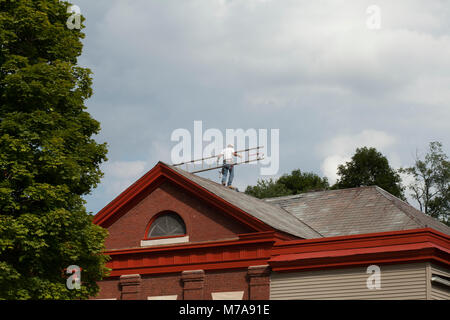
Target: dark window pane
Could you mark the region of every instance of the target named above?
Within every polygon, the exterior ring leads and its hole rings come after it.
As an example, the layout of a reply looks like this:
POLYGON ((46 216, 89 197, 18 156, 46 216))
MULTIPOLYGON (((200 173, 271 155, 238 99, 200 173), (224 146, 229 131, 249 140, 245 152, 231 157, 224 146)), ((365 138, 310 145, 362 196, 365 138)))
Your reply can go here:
POLYGON ((186 231, 184 223, 180 217, 176 214, 172 213, 167 213, 157 218, 153 223, 150 228, 148 236, 151 237, 176 236, 174 235, 185 235, 186 231))

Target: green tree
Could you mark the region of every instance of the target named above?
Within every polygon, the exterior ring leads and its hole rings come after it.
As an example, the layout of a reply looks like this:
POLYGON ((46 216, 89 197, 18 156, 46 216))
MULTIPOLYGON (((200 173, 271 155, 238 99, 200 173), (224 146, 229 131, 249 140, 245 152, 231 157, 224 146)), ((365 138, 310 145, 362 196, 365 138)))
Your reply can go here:
POLYGON ((102 254, 106 231, 92 223, 92 216, 86 212, 83 196, 89 193, 99 182, 102 174, 98 167, 106 158, 106 144, 99 144, 91 137, 99 132, 101 125, 86 112, 84 101, 92 95, 90 70, 77 65, 77 58, 81 54, 83 33, 76 29, 70 30, 65 23, 71 15, 67 13, 68 3, 55 0, 0 0, 0 299, 83 299, 98 293, 96 281, 101 279, 107 271, 105 264, 107 257, 102 254), (64 269, 71 265, 77 265, 82 268, 81 277, 81 290, 69 290, 66 285, 64 269))
POLYGON ((293 193, 283 185, 272 179, 259 179, 256 186, 248 186, 245 191, 245 193, 260 199, 290 195, 293 193))
POLYGON ((322 178, 314 173, 308 172, 302 173, 300 169, 292 170, 291 174, 285 174, 275 181, 273 179, 263 180, 258 180, 257 185, 255 186, 248 186, 245 193, 258 198, 265 198, 283 196, 297 194, 314 190, 322 190, 330 188, 326 178, 322 178))
POLYGON ((450 226, 450 163, 447 156, 442 150, 442 144, 439 142, 430 142, 429 149, 423 160, 416 157, 414 166, 402 169, 402 172, 413 177, 413 181, 408 185, 408 189, 411 191, 411 195, 418 203, 421 211, 433 217, 437 218, 450 226))
POLYGON ((327 178, 323 178, 312 172, 303 172, 299 169, 291 171, 291 174, 286 174, 280 177, 277 182, 283 185, 288 189, 291 190, 292 194, 297 194, 306 192, 311 191, 321 190, 325 190, 329 188, 329 184, 327 178))
POLYGON ((403 188, 401 184, 401 178, 398 172, 392 168, 390 166, 386 157, 384 156, 374 148, 361 147, 363 148, 357 148, 355 153, 352 157, 351 161, 338 167, 338 175, 339 177, 336 183, 333 187, 335 189, 342 189, 355 187, 376 185, 391 193, 393 195, 402 199, 404 199, 403 188))

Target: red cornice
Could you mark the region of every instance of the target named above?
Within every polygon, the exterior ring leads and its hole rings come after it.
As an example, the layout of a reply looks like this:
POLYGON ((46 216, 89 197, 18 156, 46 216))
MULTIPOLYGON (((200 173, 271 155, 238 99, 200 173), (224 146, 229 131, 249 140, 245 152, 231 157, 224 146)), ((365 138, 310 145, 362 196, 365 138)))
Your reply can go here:
POLYGON ((277 262, 269 260, 269 264, 274 272, 295 272, 309 270, 336 269, 337 268, 348 268, 362 266, 366 266, 374 264, 378 265, 407 263, 424 262, 428 261, 444 265, 449 267, 449 253, 442 254, 442 251, 431 247, 429 248, 425 247, 417 249, 412 248, 401 251, 383 251, 371 254, 367 253, 361 254, 354 254, 350 252, 348 255, 329 257, 306 258, 297 257, 300 259, 293 261, 279 261, 277 262))
POLYGON ((395 231, 353 235, 340 236, 312 239, 307 239, 284 241, 276 242, 274 249, 274 255, 301 251, 304 252, 321 250, 321 248, 331 249, 335 250, 352 247, 369 247, 390 244, 390 245, 406 243, 414 243, 426 241, 433 241, 445 247, 449 247, 450 236, 430 228, 423 228, 419 229, 415 229, 395 231))
POLYGON ((261 232, 263 233, 245 234, 239 235, 238 239, 200 243, 137 248, 108 251, 104 253, 108 255, 113 259, 107 263, 107 267, 112 268, 111 277, 134 273, 145 274, 153 274, 179 272, 189 270, 201 269, 206 270, 240 268, 256 265, 266 264, 270 256, 270 251, 275 241, 275 237, 274 232, 261 232))
POLYGON ((270 231, 268 232, 263 232, 243 234, 239 234, 236 238, 224 240, 211 241, 203 242, 174 244, 153 246, 110 250, 105 251, 104 253, 111 256, 116 255, 153 253, 157 252, 172 253, 179 250, 184 251, 206 248, 216 248, 248 244, 269 243, 274 244, 276 240, 274 231, 270 231))
MULTIPOLYGON (((250 215, 241 209, 227 202, 223 199, 191 181, 185 177, 159 161, 157 165, 123 192, 95 215, 93 223, 106 227, 127 211, 134 205, 135 201, 140 199, 144 193, 148 194, 159 186, 165 181, 170 181, 184 189, 203 201, 225 213, 247 226, 256 231, 273 231, 274 229, 256 218, 250 215)), ((283 237, 281 233, 278 236, 283 237)))
POLYGON ((290 272, 331 268, 340 268, 374 264, 411 263, 422 261, 430 261, 449 266, 450 262, 450 237, 446 235, 429 228, 420 229, 315 239, 290 241, 278 241, 276 233, 272 232, 264 232, 239 235, 238 239, 200 243, 194 243, 115 250, 106 252, 112 259, 107 266, 113 269, 111 276, 136 273, 143 274, 158 274, 199 269, 207 270, 237 268, 243 268, 254 265, 270 265, 273 271, 280 272, 290 272))
POLYGON ((296 271, 327 268, 347 267, 370 264, 380 264, 425 261, 430 261, 450 265, 450 237, 446 235, 429 228, 420 229, 338 237, 280 242, 276 243, 272 251, 271 258, 268 262, 274 271, 296 271))

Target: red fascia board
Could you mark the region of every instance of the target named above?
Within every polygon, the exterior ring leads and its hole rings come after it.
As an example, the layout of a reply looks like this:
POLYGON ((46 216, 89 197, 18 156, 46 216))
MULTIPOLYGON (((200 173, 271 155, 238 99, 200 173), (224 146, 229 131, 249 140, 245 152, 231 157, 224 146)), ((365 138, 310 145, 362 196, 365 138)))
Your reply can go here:
POLYGON ((112 269, 110 276, 115 276, 132 273, 149 274, 166 273, 177 272, 185 270, 203 269, 207 270, 220 269, 241 268, 256 265, 266 264, 270 256, 270 251, 275 241, 273 232, 264 232, 266 233, 246 234, 239 235, 239 239, 191 244, 182 244, 174 246, 151 247, 117 250, 106 252, 112 259, 107 263, 107 267, 112 269))
POLYGON ((128 274, 157 274, 178 273, 183 271, 196 270, 202 269, 203 270, 214 270, 237 269, 248 268, 249 266, 260 265, 265 265, 267 258, 259 258, 254 259, 243 259, 227 261, 214 262, 208 263, 209 262, 200 263, 186 264, 163 266, 156 266, 132 267, 121 269, 113 269, 110 273, 109 277, 115 277, 128 274))
POLYGON ((324 238, 287 241, 277 242, 273 249, 273 255, 277 255, 295 253, 300 253, 331 250, 339 250, 355 248, 367 248, 391 245, 420 243, 427 242, 432 242, 445 248, 450 249, 450 237, 431 228, 418 229, 395 231, 357 235, 343 236, 324 238))
POLYGON ((435 245, 431 243, 417 243, 413 244, 409 244, 389 246, 378 247, 370 248, 361 248, 341 250, 334 250, 313 252, 294 254, 281 255, 273 257, 268 261, 273 262, 288 262, 302 260, 324 258, 334 258, 339 257, 354 256, 366 254, 391 253, 398 253, 408 251, 416 251, 424 249, 436 249, 441 251, 447 254, 450 254, 450 250, 440 246, 435 245))
POLYGON ((109 250, 103 253, 111 256, 118 255, 141 254, 164 252, 173 252, 183 250, 187 251, 199 249, 207 249, 211 248, 218 249, 225 247, 252 245, 260 245, 266 243, 271 246, 272 246, 275 241, 273 237, 273 232, 266 233, 264 238, 263 235, 256 234, 252 237, 253 234, 240 234, 238 239, 217 241, 210 241, 202 243, 193 243, 170 245, 150 247, 132 248, 127 249, 109 250))
POLYGON ((329 269, 348 268, 372 265, 406 264, 422 262, 432 262, 440 264, 444 266, 449 266, 448 261, 448 257, 441 257, 432 252, 427 252, 417 253, 414 254, 389 256, 384 255, 364 257, 358 257, 358 259, 322 259, 305 264, 288 263, 275 265, 276 264, 269 264, 273 272, 290 272, 313 271, 324 270, 329 269))
POLYGON ((297 241, 286 241, 282 243, 276 243, 273 249, 271 258, 268 262, 273 271, 280 272, 307 270, 311 269, 315 270, 336 267, 346 267, 362 265, 369 263, 396 263, 420 261, 434 261, 446 265, 450 265, 450 241, 448 236, 429 228, 352 236, 337 237, 325 239, 297 241))
POLYGON ((279 261, 270 261, 268 262, 274 272, 291 272, 309 270, 316 270, 334 268, 339 268, 360 266, 372 264, 389 264, 408 263, 430 261, 436 262, 445 266, 450 266, 450 257, 448 252, 442 252, 439 248, 429 247, 418 247, 401 250, 372 252, 361 252, 357 254, 350 252, 347 255, 328 257, 303 258, 297 257, 301 260, 279 261))
POLYGON ((252 263, 269 264, 274 272, 283 272, 348 267, 370 264, 407 263, 422 261, 433 261, 446 265, 450 265, 450 252, 448 236, 436 232, 431 228, 379 233, 325 239, 275 242, 277 233, 269 232, 242 234, 236 239, 190 244, 182 244, 153 247, 113 250, 104 253, 111 255, 113 259, 129 260, 130 264, 126 263, 124 268, 113 268, 112 276, 136 272, 151 273, 165 273, 198 268, 213 269, 225 269, 242 267, 252 265, 252 263), (222 252, 231 252, 237 248, 247 248, 254 251, 256 248, 264 250, 264 254, 257 258, 244 257, 231 261, 219 261, 214 258, 207 258, 207 261, 176 264, 171 263, 163 265, 151 264, 139 265, 133 263, 134 259, 151 254, 151 256, 163 254, 170 256, 182 254, 212 254, 222 252), (279 248, 288 243, 289 253, 281 254, 279 248), (327 244, 341 241, 342 246, 338 249, 327 244), (366 242, 373 237, 377 238, 376 243, 371 243, 368 247, 366 242))
POLYGON ((443 238, 443 239, 450 240, 450 236, 429 227, 425 228, 402 230, 388 231, 382 232, 370 233, 338 236, 318 238, 312 239, 306 239, 285 241, 281 243, 277 243, 276 245, 283 246, 295 245, 297 244, 328 242, 332 241, 360 239, 365 238, 370 238, 392 236, 408 236, 416 234, 422 234, 427 232, 443 238))

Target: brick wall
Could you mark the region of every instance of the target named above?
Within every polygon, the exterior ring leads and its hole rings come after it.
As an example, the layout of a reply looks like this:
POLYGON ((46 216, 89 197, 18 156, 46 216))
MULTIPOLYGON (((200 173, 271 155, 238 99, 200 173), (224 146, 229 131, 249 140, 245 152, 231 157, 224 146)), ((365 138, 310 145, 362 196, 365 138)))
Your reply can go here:
POLYGON ((190 242, 224 239, 237 236, 236 234, 253 232, 255 231, 223 214, 193 196, 174 184, 166 182, 156 189, 150 194, 144 197, 127 212, 107 228, 109 235, 106 241, 106 249, 113 249, 139 247, 140 241, 144 238, 146 227, 153 216, 164 210, 170 210, 179 214, 183 219, 185 223, 190 242))
MULTIPOLYGON (((239 234, 250 233, 255 231, 217 210, 171 182, 165 182, 149 194, 141 195, 137 201, 127 208, 125 213, 121 215, 112 223, 106 227, 109 233, 106 243, 107 250, 140 247, 140 241, 144 238, 146 229, 150 220, 157 214, 163 211, 174 211, 182 217, 185 223, 189 242, 196 242, 235 238, 239 234)), ((155 275, 138 274, 132 275, 123 275, 119 277, 112 277, 99 282, 100 292, 96 299, 146 299, 153 296, 170 296, 177 295, 177 299, 212 299, 212 293, 220 292, 243 291, 243 299, 269 296, 269 287, 260 286, 256 289, 263 294, 255 296, 255 289, 251 289, 255 283, 268 283, 268 275, 264 274, 267 279, 261 281, 254 271, 244 268, 239 269, 215 270, 195 270, 155 275)))
POLYGON ((270 290, 269 286, 270 276, 267 266, 252 266, 247 269, 206 271, 202 270, 194 270, 162 275, 130 275, 99 282, 100 293, 95 299, 108 299, 112 298, 121 299, 146 299, 150 296, 158 296, 177 295, 177 300, 187 300, 191 299, 200 300, 211 300, 213 292, 243 291, 243 299, 269 299, 270 290))

